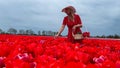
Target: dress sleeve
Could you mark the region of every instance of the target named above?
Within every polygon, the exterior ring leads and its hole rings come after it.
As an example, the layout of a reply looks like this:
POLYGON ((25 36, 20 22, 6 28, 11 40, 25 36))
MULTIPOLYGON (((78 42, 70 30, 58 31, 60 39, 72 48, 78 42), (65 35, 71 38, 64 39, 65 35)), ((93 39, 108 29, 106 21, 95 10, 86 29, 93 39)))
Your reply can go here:
POLYGON ((66 25, 66 17, 64 17, 62 25, 66 25))
POLYGON ((78 24, 82 24, 82 23, 81 19, 79 15, 75 16, 77 17, 77 22, 78 24))

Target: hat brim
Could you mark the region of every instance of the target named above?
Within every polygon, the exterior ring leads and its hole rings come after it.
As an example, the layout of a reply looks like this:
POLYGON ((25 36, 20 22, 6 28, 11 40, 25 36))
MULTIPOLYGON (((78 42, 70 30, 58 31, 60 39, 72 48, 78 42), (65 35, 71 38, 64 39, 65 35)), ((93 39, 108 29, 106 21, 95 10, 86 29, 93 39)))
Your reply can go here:
POLYGON ((71 9, 75 14, 76 10, 73 6, 69 6, 64 8, 63 7, 62 12, 66 12, 67 9, 71 9))

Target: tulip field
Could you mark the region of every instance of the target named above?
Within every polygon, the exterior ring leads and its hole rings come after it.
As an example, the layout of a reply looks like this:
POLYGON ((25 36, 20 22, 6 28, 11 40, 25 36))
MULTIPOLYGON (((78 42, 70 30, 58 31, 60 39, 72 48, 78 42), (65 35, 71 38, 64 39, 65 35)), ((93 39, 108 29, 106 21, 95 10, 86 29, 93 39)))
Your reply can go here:
POLYGON ((81 41, 83 42, 77 43, 72 43, 67 41, 66 37, 61 37, 55 38, 52 36, 38 36, 20 35, 1 34, 0 35, 0 68, 120 68, 120 40, 118 39, 114 39, 96 38, 86 38, 81 41))

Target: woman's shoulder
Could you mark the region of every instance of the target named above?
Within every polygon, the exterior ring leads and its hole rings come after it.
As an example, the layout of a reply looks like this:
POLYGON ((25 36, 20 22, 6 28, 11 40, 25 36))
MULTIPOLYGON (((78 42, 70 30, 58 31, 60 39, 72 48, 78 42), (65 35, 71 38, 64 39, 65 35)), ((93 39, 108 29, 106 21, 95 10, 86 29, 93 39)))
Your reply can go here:
POLYGON ((75 14, 75 18, 79 18, 81 17, 77 14, 75 14))
POLYGON ((69 16, 65 16, 64 19, 67 19, 68 17, 69 16))

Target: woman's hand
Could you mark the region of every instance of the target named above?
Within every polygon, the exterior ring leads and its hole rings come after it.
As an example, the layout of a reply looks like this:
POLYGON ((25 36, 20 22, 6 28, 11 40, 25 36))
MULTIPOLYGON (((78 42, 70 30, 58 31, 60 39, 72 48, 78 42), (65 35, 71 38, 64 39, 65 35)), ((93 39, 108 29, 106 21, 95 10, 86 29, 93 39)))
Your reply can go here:
POLYGON ((62 25, 58 32, 55 36, 55 38, 59 36, 59 34, 60 36, 65 27, 65 25, 62 25))
POLYGON ((78 25, 74 25, 72 29, 74 30, 78 27, 80 27, 81 29, 82 25, 83 24, 76 24, 78 25))
POLYGON ((60 37, 59 36, 59 34, 57 34, 53 37, 56 38, 60 37))
POLYGON ((60 34, 56 34, 55 37, 58 37, 59 35, 60 34))

